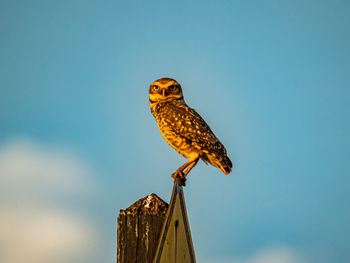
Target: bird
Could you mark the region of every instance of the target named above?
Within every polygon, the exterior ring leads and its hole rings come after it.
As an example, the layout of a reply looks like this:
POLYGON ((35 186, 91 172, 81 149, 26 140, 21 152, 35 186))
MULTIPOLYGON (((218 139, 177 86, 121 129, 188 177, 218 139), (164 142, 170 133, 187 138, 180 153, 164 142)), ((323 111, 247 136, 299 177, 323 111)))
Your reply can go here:
POLYGON ((212 131, 208 125, 196 111, 188 106, 185 102, 181 85, 174 79, 165 77, 157 80, 152 83, 149 88, 149 101, 151 112, 157 123, 162 136, 169 145, 176 150, 179 154, 188 159, 188 161, 177 169, 172 175, 175 181, 178 177, 184 186, 185 185, 186 177, 193 167, 197 164, 200 158, 206 163, 218 168, 226 175, 230 173, 232 168, 232 163, 223 144, 219 140, 212 131))

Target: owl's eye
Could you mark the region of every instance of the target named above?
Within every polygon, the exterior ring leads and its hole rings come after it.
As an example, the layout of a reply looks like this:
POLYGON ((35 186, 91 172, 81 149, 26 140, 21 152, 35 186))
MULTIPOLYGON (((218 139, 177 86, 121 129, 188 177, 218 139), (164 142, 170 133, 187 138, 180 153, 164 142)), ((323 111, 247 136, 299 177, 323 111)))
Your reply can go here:
POLYGON ((169 85, 169 90, 174 90, 178 87, 175 85, 171 85, 170 87, 169 85))
POLYGON ((154 91, 155 90, 159 90, 159 86, 155 86, 157 85, 153 86, 154 91))

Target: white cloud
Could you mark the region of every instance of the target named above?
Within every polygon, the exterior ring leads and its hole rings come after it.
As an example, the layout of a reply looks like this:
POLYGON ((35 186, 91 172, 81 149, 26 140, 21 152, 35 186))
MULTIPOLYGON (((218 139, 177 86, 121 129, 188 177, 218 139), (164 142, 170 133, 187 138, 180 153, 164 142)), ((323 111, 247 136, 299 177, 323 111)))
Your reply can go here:
POLYGON ((204 259, 199 262, 208 263, 301 263, 306 262, 302 258, 299 253, 294 250, 293 249, 281 246, 270 246, 272 247, 265 248, 261 250, 249 257, 241 259, 237 259, 233 258, 229 259, 221 259, 223 258, 217 259, 206 260, 204 259))
POLYGON ((91 178, 89 170, 76 156, 68 152, 54 148, 45 147, 26 140, 13 140, 0 148, 0 167, 1 183, 0 187, 1 193, 7 193, 13 196, 24 195, 31 198, 38 194, 46 197, 58 194, 68 195, 73 194, 80 194, 87 192, 91 178))
POLYGON ((87 222, 78 216, 62 211, 55 210, 51 211, 35 210, 30 209, 23 212, 15 209, 2 209, 0 212, 0 242, 2 249, 0 257, 0 261, 6 263, 11 263, 24 262, 28 263, 41 262, 59 263, 66 262, 77 262, 89 259, 91 252, 95 253, 94 248, 95 242, 98 238, 95 229, 87 222))
POLYGON ((53 148, 40 146, 32 142, 21 140, 13 140, 0 148, 0 263, 17 263, 21 262, 32 263, 46 263, 91 262, 98 252, 99 235, 97 227, 88 219, 79 214, 79 209, 72 209, 67 202, 69 198, 86 197, 86 193, 92 191, 91 173, 84 163, 71 153, 53 148))

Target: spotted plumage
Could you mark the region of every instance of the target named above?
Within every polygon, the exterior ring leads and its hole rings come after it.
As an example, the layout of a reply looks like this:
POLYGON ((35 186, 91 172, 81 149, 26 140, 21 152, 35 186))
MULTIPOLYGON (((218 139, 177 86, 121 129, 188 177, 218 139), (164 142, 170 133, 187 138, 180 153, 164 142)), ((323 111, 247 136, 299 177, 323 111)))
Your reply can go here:
POLYGON ((189 171, 195 166, 199 159, 202 159, 205 163, 209 163, 214 166, 219 168, 223 173, 228 174, 231 172, 232 164, 227 155, 226 149, 214 134, 207 124, 196 111, 188 106, 184 100, 181 85, 175 80, 168 78, 163 78, 151 83, 149 91, 149 100, 152 114, 155 118, 162 135, 169 145, 175 149, 180 154, 189 160, 176 171, 173 175, 174 179, 178 175, 184 179, 189 171))

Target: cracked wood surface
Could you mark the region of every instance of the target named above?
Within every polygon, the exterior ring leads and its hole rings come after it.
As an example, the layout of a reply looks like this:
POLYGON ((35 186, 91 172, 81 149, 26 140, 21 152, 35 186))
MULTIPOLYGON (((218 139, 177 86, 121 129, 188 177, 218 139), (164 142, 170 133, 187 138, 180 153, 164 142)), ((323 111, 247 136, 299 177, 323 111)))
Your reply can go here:
POLYGON ((117 233, 118 237, 117 246, 117 263, 145 263, 152 262, 156 251, 163 224, 168 210, 168 204, 165 202, 155 194, 151 194, 139 200, 124 210, 120 210, 118 217, 118 228, 117 233))

